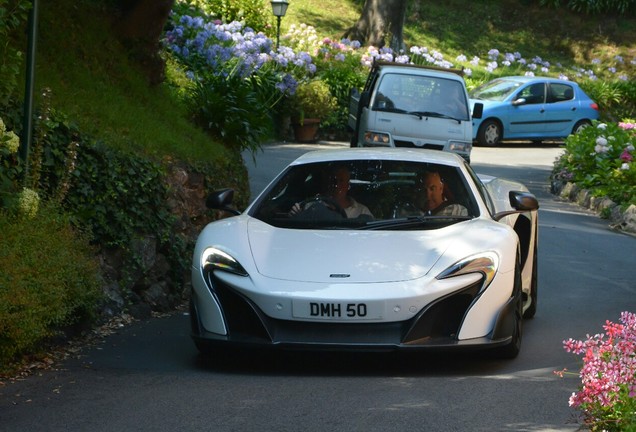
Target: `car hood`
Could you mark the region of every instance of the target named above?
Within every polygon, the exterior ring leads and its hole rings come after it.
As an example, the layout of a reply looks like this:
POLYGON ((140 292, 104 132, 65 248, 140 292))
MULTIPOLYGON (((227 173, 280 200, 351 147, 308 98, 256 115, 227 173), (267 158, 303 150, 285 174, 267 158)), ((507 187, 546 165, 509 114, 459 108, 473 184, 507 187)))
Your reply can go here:
POLYGON ((426 275, 445 252, 459 240, 469 221, 455 224, 441 229, 422 231, 373 231, 339 230, 302 230, 277 228, 252 218, 247 227, 249 244, 256 268, 261 275, 275 279, 323 283, 336 283, 340 281, 344 283, 391 282, 415 279, 426 275))
POLYGON ((471 109, 473 109, 476 102, 477 103, 482 103, 485 111, 485 109, 500 106, 506 104, 510 102, 504 101, 487 100, 477 99, 470 99, 470 103, 471 109))

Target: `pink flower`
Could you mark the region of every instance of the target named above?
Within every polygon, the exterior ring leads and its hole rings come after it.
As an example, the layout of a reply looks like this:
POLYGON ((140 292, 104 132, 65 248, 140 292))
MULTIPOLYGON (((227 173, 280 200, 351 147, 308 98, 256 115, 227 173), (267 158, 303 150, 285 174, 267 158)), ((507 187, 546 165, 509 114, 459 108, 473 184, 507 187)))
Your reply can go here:
POLYGON ((625 149, 620 156, 620 159, 625 162, 631 162, 633 159, 633 157, 627 149, 625 149))
MULTIPOLYGON (((620 319, 621 323, 614 323, 607 320, 603 328, 606 332, 592 336, 588 335, 586 340, 580 340, 568 339, 563 341, 564 350, 583 356, 583 364, 580 374, 582 384, 578 392, 573 393, 569 399, 569 405, 582 410, 587 423, 592 425, 603 424, 607 421, 612 421, 620 427, 622 408, 627 403, 633 403, 624 398, 636 398, 636 314, 628 312, 623 312, 620 319)), ((557 375, 562 376, 564 371, 555 371, 557 375)))

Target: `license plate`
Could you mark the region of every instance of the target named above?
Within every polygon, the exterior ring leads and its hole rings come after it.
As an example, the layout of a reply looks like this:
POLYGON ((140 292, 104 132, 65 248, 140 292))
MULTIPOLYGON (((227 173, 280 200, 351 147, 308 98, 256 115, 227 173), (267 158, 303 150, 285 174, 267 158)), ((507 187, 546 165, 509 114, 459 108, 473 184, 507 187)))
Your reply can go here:
POLYGON ((317 301, 295 300, 293 303, 293 316, 299 318, 325 320, 374 320, 382 318, 382 310, 383 304, 379 302, 323 302, 317 301))

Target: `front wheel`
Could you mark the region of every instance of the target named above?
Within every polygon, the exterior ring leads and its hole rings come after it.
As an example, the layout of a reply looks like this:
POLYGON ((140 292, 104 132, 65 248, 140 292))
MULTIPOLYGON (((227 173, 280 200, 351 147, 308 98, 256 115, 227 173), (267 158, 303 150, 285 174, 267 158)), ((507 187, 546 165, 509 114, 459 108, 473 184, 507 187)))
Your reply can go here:
POLYGON ((521 278, 521 271, 518 263, 515 270, 515 280, 514 295, 516 298, 515 310, 513 315, 512 332, 512 337, 510 342, 506 345, 498 349, 497 354, 499 358, 506 359, 513 359, 519 354, 521 346, 523 319, 523 299, 521 293, 521 287, 522 283, 521 278))
POLYGON ((530 319, 534 317, 536 313, 537 309, 538 293, 538 270, 537 266, 538 262, 537 255, 537 240, 535 236, 535 241, 534 250, 532 275, 531 284, 531 290, 529 298, 530 302, 530 306, 526 309, 523 315, 523 319, 530 319))
POLYGON ((503 137, 502 129, 500 125, 497 121, 493 120, 485 120, 480 127, 477 136, 478 143, 483 146, 487 146, 492 147, 497 146, 501 141, 503 137))

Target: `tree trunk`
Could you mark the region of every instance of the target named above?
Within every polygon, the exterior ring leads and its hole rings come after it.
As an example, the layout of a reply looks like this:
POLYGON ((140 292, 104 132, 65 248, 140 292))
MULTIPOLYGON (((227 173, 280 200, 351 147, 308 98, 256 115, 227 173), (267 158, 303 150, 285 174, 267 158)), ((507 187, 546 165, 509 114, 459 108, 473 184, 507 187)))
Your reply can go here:
POLYGON ((160 48, 160 38, 175 0, 120 0, 120 9, 122 13, 118 28, 118 32, 130 49, 133 56, 143 67, 152 85, 162 81, 164 77, 164 63, 159 54, 160 48))
POLYGON ((389 45, 395 53, 404 50, 403 33, 407 4, 407 0, 366 0, 360 17, 355 25, 348 30, 343 37, 358 41, 364 45, 369 45, 377 47, 384 47, 389 37, 389 45))

